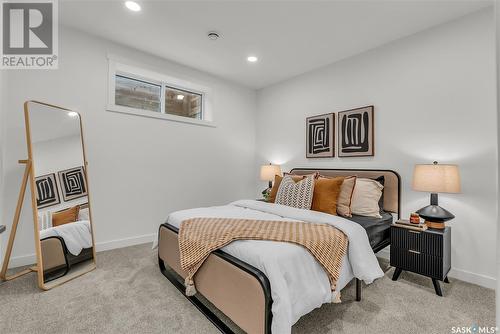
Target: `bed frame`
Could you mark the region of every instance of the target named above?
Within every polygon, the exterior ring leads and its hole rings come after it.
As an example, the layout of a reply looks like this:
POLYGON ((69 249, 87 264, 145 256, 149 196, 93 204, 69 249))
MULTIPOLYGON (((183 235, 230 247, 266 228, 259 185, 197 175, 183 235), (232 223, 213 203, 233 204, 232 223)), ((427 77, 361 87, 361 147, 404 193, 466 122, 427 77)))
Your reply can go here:
POLYGON ((72 265, 88 260, 93 259, 93 248, 84 248, 79 255, 75 256, 69 252, 63 238, 59 236, 51 236, 40 240, 41 250, 44 261, 43 262, 43 268, 44 282, 49 282, 66 275, 69 271, 72 265))
MULTIPOLYGON (((229 318, 235 324, 247 333, 271 334, 272 310, 272 303, 270 283, 265 274, 256 268, 220 250, 213 252, 198 271, 195 277, 198 294, 194 296, 185 296, 184 278, 186 274, 180 266, 180 256, 178 244, 178 229, 166 223, 159 226, 158 238, 159 242, 158 251, 159 268, 165 277, 223 333, 234 333, 205 303, 198 295, 201 295, 229 318)), ((360 177, 375 178, 381 176, 385 177, 384 194, 384 210, 396 214, 399 219, 400 211, 401 178, 397 172, 390 170, 358 169, 316 169, 296 168, 289 172, 295 175, 304 175, 318 172, 323 175, 333 177, 355 175, 360 177)), ((377 245, 373 249, 375 253, 390 245, 390 237, 377 245)), ((361 281, 355 278, 356 296, 356 301, 361 301, 361 281)))

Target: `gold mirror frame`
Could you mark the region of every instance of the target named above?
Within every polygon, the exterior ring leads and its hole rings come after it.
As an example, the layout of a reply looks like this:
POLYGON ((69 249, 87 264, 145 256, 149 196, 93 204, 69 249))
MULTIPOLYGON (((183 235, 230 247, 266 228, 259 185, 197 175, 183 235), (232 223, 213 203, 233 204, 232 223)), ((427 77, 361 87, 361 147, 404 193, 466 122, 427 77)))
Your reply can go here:
POLYGON ((91 205, 91 193, 88 180, 88 163, 86 157, 83 129, 81 115, 77 112, 80 126, 80 134, 84 167, 83 165, 84 176, 87 188, 87 194, 92 243, 92 249, 93 257, 90 263, 86 267, 73 272, 69 272, 65 275, 54 280, 49 283, 44 283, 43 262, 39 230, 38 214, 38 210, 36 202, 35 168, 34 164, 29 112, 29 104, 34 103, 68 112, 75 112, 75 111, 55 105, 33 100, 29 100, 24 103, 24 109, 26 137, 28 156, 28 160, 19 160, 19 163, 25 164, 25 170, 14 217, 2 267, 0 274, 0 279, 7 281, 15 279, 31 272, 37 272, 39 288, 43 290, 49 290, 71 280, 91 271, 96 268, 96 255, 94 229, 91 205), (34 226, 35 251, 37 261, 36 265, 30 267, 10 276, 6 276, 21 212, 25 193, 28 181, 30 185, 32 210, 34 226))

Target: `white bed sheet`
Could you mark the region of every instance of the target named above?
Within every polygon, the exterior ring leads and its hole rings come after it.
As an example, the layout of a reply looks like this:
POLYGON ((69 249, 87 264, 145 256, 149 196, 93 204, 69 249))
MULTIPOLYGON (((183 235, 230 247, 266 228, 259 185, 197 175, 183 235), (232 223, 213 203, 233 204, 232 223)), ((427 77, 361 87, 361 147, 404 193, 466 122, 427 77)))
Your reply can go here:
MULTIPOLYGON (((222 248, 222 250, 262 271, 269 279, 271 287, 273 320, 272 321, 272 333, 290 333, 292 325, 302 316, 332 300, 332 294, 328 277, 323 268, 309 252, 301 246, 290 243, 269 241, 251 240, 238 240, 222 248)), ((296 220, 312 223, 320 223, 333 225, 343 231, 349 237, 349 245, 347 254, 343 259, 342 269, 337 285, 337 291, 341 291, 355 276, 369 284, 384 275, 370 246, 367 234, 363 227, 344 218, 314 211, 298 209, 280 205, 250 200, 240 200, 225 206, 192 209, 173 212, 167 219, 167 223, 177 227, 186 219, 197 217, 213 217, 273 220, 296 220)))
POLYGON ((70 253, 76 256, 80 254, 83 248, 88 248, 92 247, 92 237, 91 230, 90 221, 86 220, 83 220, 61 225, 55 227, 51 227, 40 231, 40 239, 42 239, 53 236, 58 236, 62 238, 65 242, 67 248, 70 253))

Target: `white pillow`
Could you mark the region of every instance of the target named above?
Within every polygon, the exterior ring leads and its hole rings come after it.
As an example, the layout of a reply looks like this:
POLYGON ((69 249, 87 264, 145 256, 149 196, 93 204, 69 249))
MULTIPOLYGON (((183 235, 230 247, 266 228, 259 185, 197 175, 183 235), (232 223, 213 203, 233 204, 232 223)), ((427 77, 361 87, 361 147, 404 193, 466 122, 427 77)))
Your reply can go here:
POLYGON ((297 182, 294 181, 291 175, 286 175, 282 180, 277 193, 275 203, 278 204, 285 205, 301 209, 310 209, 312 203, 314 187, 314 175, 310 175, 301 180, 297 182))
POLYGON ((382 190, 384 187, 378 182, 374 180, 365 178, 357 178, 352 197, 351 206, 352 214, 363 216, 373 217, 377 218, 381 218, 379 205, 378 203, 382 195, 382 190))
POLYGON ((49 210, 41 212, 39 210, 38 215, 39 231, 44 230, 52 227, 52 212, 49 210))
POLYGON ((83 208, 85 209, 80 209, 79 213, 78 218, 79 221, 83 221, 86 220, 86 221, 90 220, 89 215, 89 209, 87 208, 83 208))

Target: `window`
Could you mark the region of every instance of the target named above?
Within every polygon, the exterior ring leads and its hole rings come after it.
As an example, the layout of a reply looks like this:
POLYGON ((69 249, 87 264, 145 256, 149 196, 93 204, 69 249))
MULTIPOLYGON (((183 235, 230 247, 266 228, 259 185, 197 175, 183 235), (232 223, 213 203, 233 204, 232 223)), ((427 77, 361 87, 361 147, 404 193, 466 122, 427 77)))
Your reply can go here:
POLYGON ((202 120, 202 94, 168 86, 164 84, 156 84, 128 77, 120 74, 115 74, 115 105, 173 115, 202 120), (162 95, 166 98, 163 108, 161 103, 162 95))
POLYGON ((210 108, 210 94, 207 88, 193 83, 134 67, 118 63, 110 58, 109 63, 109 93, 107 110, 117 112, 170 120, 201 125, 214 126, 210 108))
POLYGON ((165 113, 168 114, 175 115, 197 119, 202 119, 202 95, 197 93, 187 91, 165 86, 165 113))
POLYGON ((161 85, 157 85, 142 81, 130 78, 120 75, 115 75, 115 104, 117 105, 157 112, 161 112, 161 85))

